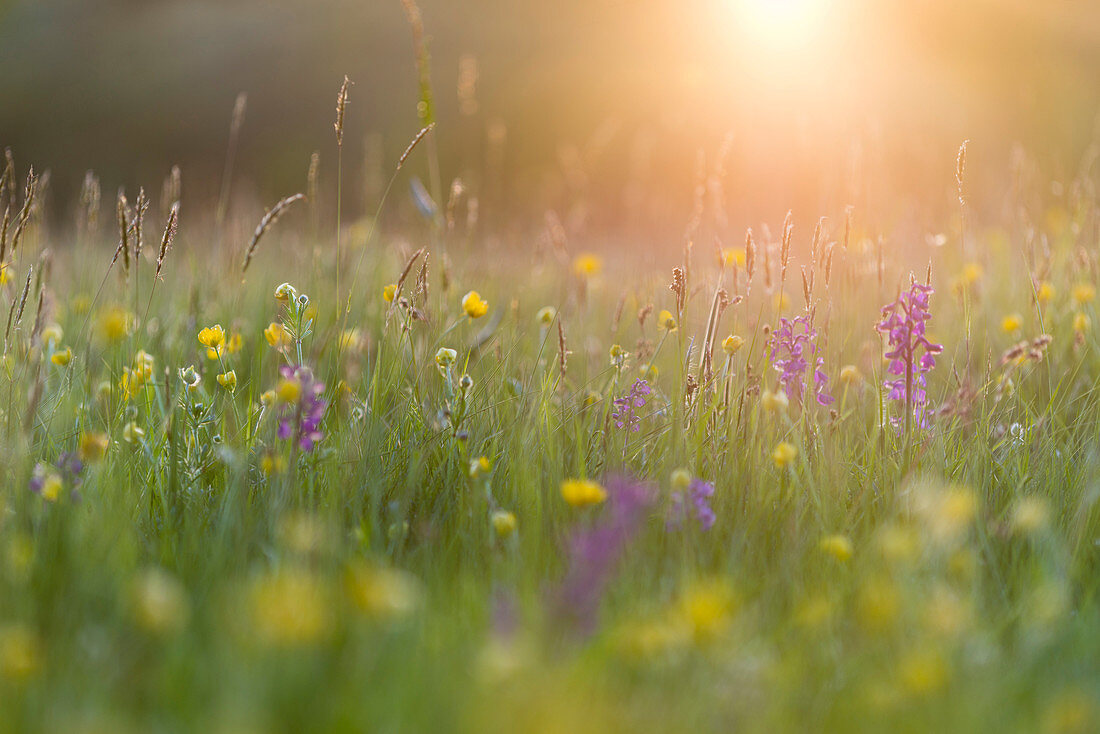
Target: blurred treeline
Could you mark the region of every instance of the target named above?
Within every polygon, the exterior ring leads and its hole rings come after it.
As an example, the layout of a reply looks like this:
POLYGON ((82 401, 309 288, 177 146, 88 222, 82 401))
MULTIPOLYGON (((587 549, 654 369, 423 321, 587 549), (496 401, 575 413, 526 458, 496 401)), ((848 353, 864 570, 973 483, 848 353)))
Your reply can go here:
MULTIPOLYGON (((1092 0, 800 0, 824 8, 809 27, 785 33, 750 22, 752 0, 419 0, 430 43, 444 187, 457 175, 481 196, 489 217, 581 208, 590 221, 614 227, 642 216, 686 221, 703 150, 710 169, 729 134, 724 187, 731 219, 777 219, 791 206, 813 216, 851 203, 933 218, 953 200, 955 151, 962 139, 971 139, 969 168, 975 202, 989 189, 988 207, 1000 206, 1015 144, 1050 178, 1071 178, 1095 135, 1100 88, 1100 4, 1092 0)), ((246 90, 248 106, 236 168, 240 200, 265 202, 304 187, 311 154, 318 150, 328 205, 334 197, 335 143, 332 126, 336 93, 345 72, 354 80, 347 120, 345 205, 354 216, 369 211, 379 184, 419 126, 413 38, 400 0, 0 0, 0 146, 12 146, 21 162, 51 169, 51 195, 61 212, 72 204, 86 168, 99 172, 106 191, 143 184, 154 190, 174 163, 183 169, 185 208, 209 204, 217 198, 234 98, 246 90)), ((410 172, 427 176, 420 158, 410 172)))

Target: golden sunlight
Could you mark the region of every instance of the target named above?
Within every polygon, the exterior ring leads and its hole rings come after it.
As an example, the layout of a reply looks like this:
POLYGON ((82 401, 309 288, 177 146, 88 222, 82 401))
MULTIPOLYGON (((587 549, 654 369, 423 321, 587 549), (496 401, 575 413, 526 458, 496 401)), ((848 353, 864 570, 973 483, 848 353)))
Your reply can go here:
POLYGON ((759 40, 761 44, 773 46, 792 46, 799 45, 811 39, 820 32, 821 23, 825 20, 827 0, 730 0, 736 19, 747 26, 747 30, 759 40))

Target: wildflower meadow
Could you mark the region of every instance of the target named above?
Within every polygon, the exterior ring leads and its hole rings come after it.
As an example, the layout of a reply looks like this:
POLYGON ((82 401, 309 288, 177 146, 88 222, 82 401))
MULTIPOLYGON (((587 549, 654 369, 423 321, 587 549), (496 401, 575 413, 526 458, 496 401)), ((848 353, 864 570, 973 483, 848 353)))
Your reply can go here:
POLYGON ((1100 216, 1094 148, 1070 172, 983 178, 968 156, 980 139, 919 149, 942 160, 939 205, 918 224, 838 185, 810 205, 745 212, 729 202, 730 142, 703 137, 673 234, 596 230, 600 169, 594 159, 559 154, 590 183, 567 206, 551 195, 494 215, 490 153, 464 148, 441 113, 419 7, 405 0, 417 97, 369 205, 346 203, 345 191, 370 190, 345 149, 364 129, 369 86, 338 75, 324 94, 327 122, 295 186, 266 196, 261 172, 233 161, 250 140, 245 95, 227 118, 229 160, 192 195, 186 166, 123 183, 88 171, 65 200, 53 171, 9 147, 0 167, 0 732, 805 732, 1100 732, 1100 216))

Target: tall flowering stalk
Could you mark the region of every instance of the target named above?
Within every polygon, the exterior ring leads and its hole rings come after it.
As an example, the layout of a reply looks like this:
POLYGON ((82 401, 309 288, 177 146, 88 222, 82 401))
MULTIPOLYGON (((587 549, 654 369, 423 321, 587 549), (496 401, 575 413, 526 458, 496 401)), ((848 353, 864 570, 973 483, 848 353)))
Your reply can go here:
POLYGON ((828 376, 823 372, 824 358, 818 354, 817 331, 813 327, 809 312, 791 319, 781 316, 778 327, 772 334, 770 356, 773 366, 779 373, 779 382, 787 396, 794 399, 801 404, 807 379, 807 370, 812 368, 812 381, 816 401, 823 406, 831 404, 835 399, 827 392, 828 376))
POLYGON ((682 526, 690 508, 691 513, 697 521, 703 531, 711 530, 717 519, 716 514, 710 505, 715 489, 713 484, 698 478, 693 478, 685 490, 672 493, 672 502, 670 515, 666 524, 671 529, 676 529, 682 526))
POLYGON ((890 400, 903 401, 905 405, 904 423, 907 434, 911 420, 915 418, 919 427, 928 428, 929 416, 926 389, 926 375, 935 367, 935 356, 943 352, 943 345, 930 342, 926 336, 926 325, 931 316, 929 309, 930 296, 934 291, 932 286, 913 281, 908 290, 900 293, 897 300, 883 307, 881 320, 875 329, 888 336, 888 350, 885 355, 890 361, 886 372, 894 377, 884 382, 890 400))
POLYGON ((280 440, 296 439, 299 449, 310 452, 323 435, 320 429, 320 424, 328 404, 321 396, 324 391, 324 384, 316 379, 308 367, 301 365, 284 365, 279 369, 282 379, 276 391, 277 396, 283 405, 278 417, 277 434, 280 440))
POLYGON ((606 510, 590 525, 584 525, 575 530, 568 540, 568 569, 555 597, 559 614, 585 633, 590 632, 595 628, 600 604, 607 586, 611 581, 619 564, 642 525, 647 511, 653 500, 653 493, 648 486, 626 477, 615 477, 606 482, 606 510))
POLYGON ((646 405, 645 397, 651 394, 652 390, 644 379, 637 379, 632 386, 628 394, 613 401, 614 409, 611 416, 618 428, 625 428, 632 432, 640 431, 640 418, 635 410, 646 405))

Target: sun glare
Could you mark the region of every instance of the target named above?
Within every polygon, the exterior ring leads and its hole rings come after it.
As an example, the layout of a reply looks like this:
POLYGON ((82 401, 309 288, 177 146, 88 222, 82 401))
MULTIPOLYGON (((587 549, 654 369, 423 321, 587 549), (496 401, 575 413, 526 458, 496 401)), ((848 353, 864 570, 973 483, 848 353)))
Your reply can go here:
POLYGON ((796 45, 804 42, 815 35, 824 19, 826 0, 734 0, 734 7, 741 22, 748 26, 748 30, 762 43, 775 46, 796 45))

